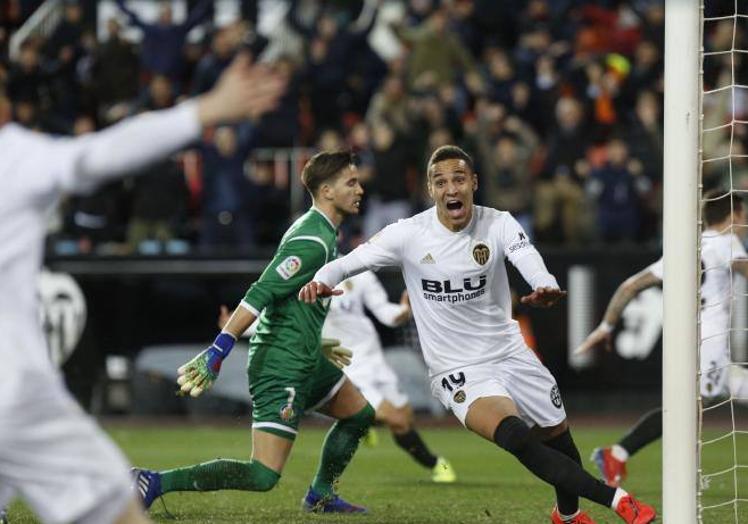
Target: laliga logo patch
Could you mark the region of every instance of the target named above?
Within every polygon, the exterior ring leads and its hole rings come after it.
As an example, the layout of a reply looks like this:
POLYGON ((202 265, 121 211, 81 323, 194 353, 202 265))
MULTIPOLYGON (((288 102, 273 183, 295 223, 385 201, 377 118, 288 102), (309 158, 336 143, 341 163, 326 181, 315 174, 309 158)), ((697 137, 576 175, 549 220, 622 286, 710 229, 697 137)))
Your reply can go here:
POLYGON ((463 390, 459 390, 454 394, 453 398, 454 402, 459 403, 463 403, 466 399, 466 395, 464 391, 463 390))
POLYGON ((490 257, 490 251, 487 245, 483 243, 478 243, 473 247, 472 251, 472 255, 475 261, 480 265, 485 265, 488 261, 490 257))
POLYGON ((288 422, 294 418, 295 414, 292 404, 287 404, 280 409, 280 416, 283 421, 288 422))
POLYGON ((301 269, 302 263, 300 258, 296 256, 289 256, 279 264, 276 268, 276 272, 285 280, 287 280, 297 273, 301 269))
POLYGON ((562 401, 559 389, 557 385, 554 385, 550 392, 550 397, 551 401, 556 408, 560 409, 562 405, 562 401))

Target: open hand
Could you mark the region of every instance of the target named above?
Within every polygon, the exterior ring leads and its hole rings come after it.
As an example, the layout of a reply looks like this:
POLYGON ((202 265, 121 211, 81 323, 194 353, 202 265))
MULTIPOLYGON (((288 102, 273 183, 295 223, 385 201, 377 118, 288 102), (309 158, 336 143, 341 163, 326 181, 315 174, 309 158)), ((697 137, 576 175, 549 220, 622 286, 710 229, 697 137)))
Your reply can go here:
POLYGON ((319 298, 342 295, 343 291, 338 289, 334 289, 324 283, 315 281, 311 281, 301 288, 298 295, 299 300, 309 304, 313 303, 319 298))
POLYGON ((521 303, 536 307, 547 308, 552 306, 559 300, 567 295, 567 291, 556 288, 548 287, 540 287, 528 295, 525 296, 520 299, 521 303))
POLYGON ((351 359, 353 355, 352 351, 341 346, 339 340, 335 339, 322 338, 321 347, 323 354, 331 363, 340 369, 351 364, 351 359))
POLYGON ((177 370, 178 374, 177 383, 182 394, 188 394, 193 397, 197 397, 212 386, 219 374, 223 358, 218 352, 212 351, 214 347, 210 347, 199 354, 187 363, 182 366, 177 370))

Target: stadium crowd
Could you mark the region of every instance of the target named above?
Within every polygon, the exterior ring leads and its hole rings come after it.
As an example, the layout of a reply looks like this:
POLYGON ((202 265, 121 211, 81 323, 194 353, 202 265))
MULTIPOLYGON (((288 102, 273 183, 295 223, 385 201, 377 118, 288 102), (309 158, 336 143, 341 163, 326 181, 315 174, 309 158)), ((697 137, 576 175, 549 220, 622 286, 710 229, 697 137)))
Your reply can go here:
MULTIPOLYGON (((26 126, 61 134, 83 134, 109 125, 130 114, 170 106, 182 98, 208 90, 239 47, 243 47, 273 64, 288 80, 288 91, 276 111, 238 126, 222 126, 207 132, 193 149, 150 169, 147 175, 113 183, 87 197, 69 199, 50 229, 51 246, 59 253, 148 253, 251 248, 274 245, 294 215, 287 180, 278 176, 279 162, 254 152, 290 148, 307 156, 314 150, 348 146, 358 154, 366 191, 365 210, 358 226, 365 235, 429 205, 424 182, 424 161, 437 146, 456 142, 473 155, 481 180, 477 202, 510 211, 540 244, 587 245, 592 243, 659 242, 661 224, 664 9, 661 1, 488 0, 326 1, 289 0, 278 31, 262 36, 258 29, 258 2, 242 2, 237 20, 215 24, 213 1, 189 0, 185 19, 178 21, 166 3, 151 20, 117 0, 117 14, 96 27, 95 1, 65 1, 62 21, 48 36, 29 36, 12 59, 8 51, 10 38, 40 2, 7 1, 0 9, 0 112, 12 110, 14 119, 26 126), (388 39, 394 52, 384 53, 371 43, 374 31, 388 39), (139 28, 142 39, 136 43, 124 35, 131 27, 139 28), (199 38, 187 38, 194 27, 203 28, 199 38)), ((706 28, 706 49, 729 49, 734 22, 725 19, 706 28)), ((730 83, 731 63, 717 57, 705 64, 705 86, 730 83)), ((735 157, 732 176, 735 187, 748 187, 748 163, 735 157)), ((706 151, 719 151, 730 145, 730 131, 712 134, 704 145, 706 151)), ((729 119, 727 101, 714 99, 710 118, 718 125, 729 119)), ((717 162, 705 170, 705 186, 716 185, 723 171, 717 162)), ((743 126, 737 126, 733 153, 744 151, 748 139, 743 126)), ((736 76, 747 67, 738 63, 736 76)), ((745 39, 739 24, 737 39, 745 39)))

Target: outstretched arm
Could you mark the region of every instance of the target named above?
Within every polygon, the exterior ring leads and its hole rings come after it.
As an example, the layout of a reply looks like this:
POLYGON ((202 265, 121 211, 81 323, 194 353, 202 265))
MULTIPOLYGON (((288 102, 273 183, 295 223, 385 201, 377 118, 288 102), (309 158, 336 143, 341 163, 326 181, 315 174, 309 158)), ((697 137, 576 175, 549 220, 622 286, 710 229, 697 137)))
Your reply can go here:
POLYGON ((520 299, 521 303, 537 307, 550 307, 566 295, 566 291, 561 290, 555 278, 547 269, 541 256, 533 245, 522 227, 508 212, 499 224, 498 236, 500 243, 503 247, 504 254, 517 269, 533 291, 520 299))
POLYGON ((662 280, 653 273, 648 267, 624 281, 616 290, 607 307, 603 319, 596 329, 591 333, 579 347, 575 349, 574 354, 581 354, 591 349, 601 343, 605 344, 606 350, 610 351, 612 347, 612 339, 611 334, 623 311, 630 301, 642 291, 661 284, 662 280))
POLYGON ((342 295, 344 291, 334 289, 335 286, 347 278, 354 276, 367 270, 368 268, 357 255, 355 250, 343 257, 326 264, 314 275, 313 279, 301 288, 298 295, 299 300, 310 304, 315 302, 319 298, 342 295))
POLYGON ((188 32, 193 28, 209 18, 212 12, 213 6, 213 0, 202 0, 195 8, 191 10, 186 21, 185 20, 184 27, 185 31, 188 32))
POLYGON ((407 232, 398 222, 386 227, 366 242, 356 248, 347 255, 324 265, 314 276, 314 278, 299 291, 299 300, 312 304, 319 297, 326 297, 343 294, 342 290, 335 290, 334 287, 345 279, 363 272, 368 269, 374 271, 387 266, 399 266, 401 258, 401 247, 406 240, 407 232))
POLYGON ((274 257, 256 282, 254 282, 239 305, 223 326, 221 331, 212 345, 183 366, 178 369, 178 382, 182 391, 196 397, 213 385, 217 378, 223 361, 229 355, 237 339, 242 336, 264 308, 278 299, 294 295, 301 284, 311 278, 315 270, 323 264, 327 256, 326 249, 315 241, 302 238, 295 238, 287 241, 279 248, 274 257))
POLYGON ((145 30, 149 24, 144 23, 137 15, 135 12, 128 8, 123 0, 116 0, 116 4, 120 9, 123 12, 128 16, 130 23, 140 28, 145 30))
POLYGON ((360 39, 364 39, 368 37, 376 22, 380 6, 380 2, 377 0, 366 0, 358 18, 354 23, 354 28, 351 32, 351 34, 360 39))
POLYGON ((553 306, 557 301, 566 296, 567 291, 561 290, 554 276, 549 273, 539 253, 533 247, 532 250, 520 258, 513 261, 515 266, 534 291, 529 294, 520 298, 521 303, 532 306, 545 308, 553 306))

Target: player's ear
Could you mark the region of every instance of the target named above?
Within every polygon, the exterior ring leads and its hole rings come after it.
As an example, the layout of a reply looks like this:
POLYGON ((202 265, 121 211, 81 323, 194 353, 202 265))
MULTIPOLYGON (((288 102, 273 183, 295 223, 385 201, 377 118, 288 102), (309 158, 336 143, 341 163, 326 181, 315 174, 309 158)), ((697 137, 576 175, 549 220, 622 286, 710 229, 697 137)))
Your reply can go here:
POLYGON ((473 192, 476 192, 478 188, 478 175, 477 173, 473 173, 472 175, 473 187, 473 192))
POLYGON ((427 172, 426 182, 427 190, 430 198, 434 199, 433 190, 430 176, 427 172))
POLYGON ((318 195, 320 199, 324 201, 333 199, 333 190, 332 185, 326 182, 321 184, 318 191, 318 195))

